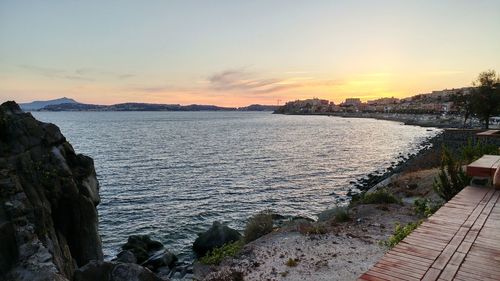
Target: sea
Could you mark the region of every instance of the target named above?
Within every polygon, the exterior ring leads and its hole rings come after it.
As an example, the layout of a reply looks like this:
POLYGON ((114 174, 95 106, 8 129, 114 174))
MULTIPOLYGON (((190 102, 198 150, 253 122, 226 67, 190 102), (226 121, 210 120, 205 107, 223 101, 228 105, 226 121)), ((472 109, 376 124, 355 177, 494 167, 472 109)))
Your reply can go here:
POLYGON ((223 222, 236 229, 243 230, 248 218, 261 210, 270 210, 282 215, 315 218, 322 211, 340 204, 337 194, 346 194, 353 181, 373 172, 383 172, 400 158, 418 152, 426 140, 438 134, 440 130, 405 125, 398 122, 369 119, 311 116, 276 115, 269 112, 33 112, 34 116, 39 120, 56 124, 77 152, 93 157, 100 185, 99 226, 105 257, 110 260, 117 254, 129 235, 146 234, 159 241, 182 259, 193 258, 191 247, 198 234, 208 229, 215 220, 223 222))

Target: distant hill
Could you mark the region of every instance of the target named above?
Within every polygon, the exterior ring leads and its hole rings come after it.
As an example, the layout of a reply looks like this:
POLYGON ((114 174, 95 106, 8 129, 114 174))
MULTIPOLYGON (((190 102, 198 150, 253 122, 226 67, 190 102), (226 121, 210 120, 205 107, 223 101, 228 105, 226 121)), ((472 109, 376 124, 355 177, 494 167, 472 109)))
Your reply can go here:
POLYGON ((278 106, 254 104, 244 107, 224 107, 212 105, 203 105, 193 104, 189 105, 171 104, 136 103, 133 102, 108 105, 86 104, 77 102, 74 100, 66 97, 58 99, 45 101, 36 101, 29 103, 20 104, 22 109, 26 111, 271 111, 275 110, 278 106))
POLYGON ((139 103, 125 103, 110 105, 83 104, 79 103, 74 104, 69 103, 48 105, 38 110, 41 111, 234 111, 238 108, 222 107, 211 105, 195 105, 197 104, 183 106, 178 104, 161 104, 139 103))
POLYGON ((266 105, 255 104, 244 107, 241 107, 237 109, 240 111, 274 111, 280 106, 270 105, 266 105))
POLYGON ((19 104, 22 110, 27 111, 35 111, 43 108, 50 105, 71 104, 79 104, 78 102, 73 99, 64 97, 62 98, 44 101, 35 101, 28 103, 21 103, 19 104))

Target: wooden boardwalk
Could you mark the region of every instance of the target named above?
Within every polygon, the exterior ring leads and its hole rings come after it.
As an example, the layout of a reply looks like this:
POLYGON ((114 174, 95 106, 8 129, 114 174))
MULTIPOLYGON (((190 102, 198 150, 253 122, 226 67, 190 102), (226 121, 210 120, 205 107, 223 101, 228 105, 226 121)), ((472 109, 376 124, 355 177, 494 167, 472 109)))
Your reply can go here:
POLYGON ((367 272, 362 275, 358 280, 485 280, 500 280, 500 190, 484 187, 472 187, 468 186, 442 207, 402 241, 392 249, 367 272))

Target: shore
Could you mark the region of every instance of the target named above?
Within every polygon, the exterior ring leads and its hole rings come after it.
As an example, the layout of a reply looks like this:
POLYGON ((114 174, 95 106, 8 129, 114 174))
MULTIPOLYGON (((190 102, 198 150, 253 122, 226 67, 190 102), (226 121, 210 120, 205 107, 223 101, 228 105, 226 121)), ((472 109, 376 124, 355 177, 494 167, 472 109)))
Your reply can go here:
POLYGON ((246 245, 238 256, 224 260, 219 266, 208 266, 196 263, 194 267, 194 280, 241 280, 234 276, 240 276, 245 280, 354 280, 366 271, 382 257, 388 248, 380 245, 380 241, 385 241, 391 236, 396 223, 406 224, 423 218, 414 212, 413 203, 416 197, 438 199, 432 188, 433 181, 438 172, 441 138, 440 134, 422 144, 424 148, 418 153, 394 163, 386 173, 379 175, 369 175, 352 183, 355 189, 365 190, 386 189, 401 200, 401 204, 355 204, 348 207, 349 221, 339 222, 332 218, 316 222, 299 221, 276 230, 246 245), (289 264, 290 259, 296 262, 289 264))
POLYGON ((413 199, 417 197, 434 198, 432 183, 438 169, 434 168, 424 170, 403 172, 394 177, 393 181, 385 187, 391 192, 402 198, 402 204, 362 204, 353 206, 349 210, 350 221, 344 222, 337 222, 333 219, 317 222, 300 222, 292 226, 282 228, 260 238, 246 245, 239 256, 226 260, 218 266, 195 265, 195 279, 200 280, 235 280, 226 278, 240 272, 245 280, 354 280, 367 270, 381 258, 388 248, 380 245, 379 241, 385 241, 390 237, 396 223, 406 224, 421 219, 413 210, 413 199), (303 229, 321 229, 320 233, 309 233, 303 229), (297 262, 295 266, 287 265, 289 258, 297 262), (416 188, 410 190, 409 186, 416 188))
MULTIPOLYGON (((369 112, 325 112, 323 113, 293 114, 290 115, 314 115, 333 116, 347 118, 368 118, 382 120, 401 122, 407 125, 412 125, 424 127, 445 128, 463 128, 463 117, 456 115, 424 114, 391 113, 369 112)), ((477 120, 473 120, 472 126, 477 127, 481 127, 481 124, 477 120)), ((470 120, 468 122, 467 126, 471 126, 470 120)), ((282 113, 274 113, 278 115, 282 113)))

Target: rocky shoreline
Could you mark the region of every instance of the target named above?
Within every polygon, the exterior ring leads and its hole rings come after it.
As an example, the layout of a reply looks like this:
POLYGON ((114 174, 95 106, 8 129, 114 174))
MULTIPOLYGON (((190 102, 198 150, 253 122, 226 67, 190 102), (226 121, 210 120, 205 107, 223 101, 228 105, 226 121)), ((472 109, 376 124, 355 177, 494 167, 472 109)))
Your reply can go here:
MULTIPOLYGON (((346 118, 365 118, 390 121, 400 122, 406 125, 411 125, 423 127, 444 128, 464 128, 463 117, 459 115, 424 114, 391 113, 367 112, 326 112, 324 113, 309 113, 305 114, 295 113, 285 113, 285 115, 321 116, 330 116, 346 118)), ((470 120, 466 126, 482 127, 478 120, 470 120)), ((273 113, 276 114, 283 114, 281 113, 273 113)))

